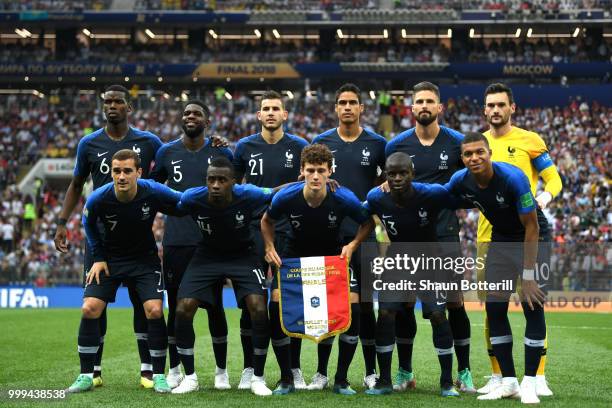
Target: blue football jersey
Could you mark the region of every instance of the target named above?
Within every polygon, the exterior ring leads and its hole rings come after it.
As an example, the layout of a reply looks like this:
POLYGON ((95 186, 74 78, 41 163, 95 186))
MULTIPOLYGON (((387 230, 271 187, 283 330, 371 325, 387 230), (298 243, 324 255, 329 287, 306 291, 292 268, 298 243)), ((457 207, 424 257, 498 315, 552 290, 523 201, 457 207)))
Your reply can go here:
POLYGON ((483 213, 492 225, 492 241, 523 241, 525 230, 518 216, 536 210, 536 203, 531 191, 528 179, 520 169, 510 164, 499 162, 493 162, 494 175, 488 186, 482 189, 478 186, 473 176, 466 168, 454 174, 449 182, 445 186, 451 193, 459 196, 463 199, 470 202, 483 213))
MULTIPOLYGON (((186 148, 182 139, 175 140, 162 146, 158 151, 155 159, 155 163, 150 175, 151 178, 161 183, 166 182, 169 187, 175 190, 183 192, 190 188, 202 186, 206 184, 207 171, 212 159, 219 156, 224 156, 231 160, 233 159, 233 153, 227 148, 213 147, 211 139, 207 137, 203 147, 196 151, 192 151, 186 148)), ((163 246, 186 246, 195 245, 201 240, 201 234, 197 225, 191 217, 185 217, 167 216, 163 240, 163 246)))
POLYGON ((267 213, 271 218, 276 220, 286 216, 291 226, 291 231, 288 242, 288 252, 299 255, 301 257, 310 256, 339 255, 341 247, 340 227, 344 219, 349 217, 358 224, 367 221, 369 216, 354 193, 344 187, 340 187, 334 192, 329 191, 321 204, 315 208, 309 206, 303 194, 304 182, 300 182, 279 191, 274 198, 267 213))
POLYGON ((157 212, 170 213, 177 213, 177 205, 180 199, 180 193, 171 189, 164 185, 150 180, 139 179, 137 193, 133 200, 126 203, 118 201, 116 197, 113 183, 106 184, 93 192, 88 199, 85 206, 82 223, 85 229, 88 244, 92 252, 94 261, 104 261, 116 263, 125 262, 132 262, 149 259, 157 259, 157 248, 155 238, 152 231, 152 226, 157 212), (103 231, 100 230, 100 221, 103 226, 103 231))
POLYGON ((118 141, 112 140, 106 133, 104 128, 99 129, 83 137, 80 141, 77 148, 77 156, 73 175, 86 178, 91 174, 94 188, 94 190, 112 181, 111 166, 111 158, 118 151, 124 149, 130 149, 138 153, 141 160, 142 174, 142 178, 148 178, 152 163, 158 150, 162 145, 161 140, 151 132, 138 130, 130 127, 128 133, 122 140, 118 141))
POLYGON ((183 212, 189 214, 195 221, 200 231, 202 238, 199 244, 202 250, 214 257, 226 257, 232 255, 242 255, 253 248, 254 243, 249 225, 253 215, 253 211, 265 204, 270 202, 273 194, 271 189, 259 187, 249 184, 234 185, 232 202, 226 208, 218 208, 208 203, 208 187, 191 188, 183 192, 178 208, 183 212))

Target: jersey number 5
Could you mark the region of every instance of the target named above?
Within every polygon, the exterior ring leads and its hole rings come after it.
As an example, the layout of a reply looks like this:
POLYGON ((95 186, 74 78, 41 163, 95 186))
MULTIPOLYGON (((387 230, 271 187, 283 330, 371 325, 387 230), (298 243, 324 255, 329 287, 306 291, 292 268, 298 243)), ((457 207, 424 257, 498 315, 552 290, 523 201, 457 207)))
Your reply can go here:
POLYGON ((183 176, 181 171, 180 170, 180 165, 175 165, 177 166, 173 166, 173 171, 174 173, 173 180, 178 183, 182 180, 183 176))

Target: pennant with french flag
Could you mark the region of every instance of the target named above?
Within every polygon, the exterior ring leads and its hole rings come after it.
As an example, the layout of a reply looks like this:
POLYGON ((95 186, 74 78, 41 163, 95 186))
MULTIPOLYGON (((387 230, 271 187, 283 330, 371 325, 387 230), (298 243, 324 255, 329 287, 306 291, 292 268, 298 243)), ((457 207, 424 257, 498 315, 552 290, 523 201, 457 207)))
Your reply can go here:
POLYGON ((349 281, 347 260, 336 256, 323 256, 319 257, 290 258, 283 259, 281 267, 278 272, 280 295, 281 327, 288 336, 311 339, 318 343, 325 339, 345 332, 351 324, 351 312, 349 294, 349 281))

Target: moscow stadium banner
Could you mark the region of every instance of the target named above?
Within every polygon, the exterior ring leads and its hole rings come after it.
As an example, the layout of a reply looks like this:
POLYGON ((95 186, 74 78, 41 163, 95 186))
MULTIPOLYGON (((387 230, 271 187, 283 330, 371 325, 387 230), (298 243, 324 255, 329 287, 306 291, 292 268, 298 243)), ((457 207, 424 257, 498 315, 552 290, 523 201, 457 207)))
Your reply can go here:
POLYGON ((348 330, 351 322, 351 313, 349 297, 349 286, 348 265, 346 259, 342 259, 338 256, 291 258, 284 259, 278 274, 280 297, 281 327, 288 336, 311 339, 317 343, 329 337, 335 336, 348 330))
POLYGON ((131 77, 165 77, 188 80, 195 78, 215 80, 238 79, 247 79, 256 80, 276 78, 280 79, 311 78, 331 78, 344 79, 359 78, 382 79, 421 78, 425 75, 434 78, 476 79, 487 78, 558 78, 563 77, 602 78, 611 71, 612 63, 511 64, 499 63, 335 63, 314 63, 292 64, 284 62, 242 62, 187 64, 133 63, 125 64, 104 63, 105 64, 68 61, 49 63, 0 63, 0 77, 12 77, 27 76, 31 78, 44 77, 79 77, 88 78, 94 76, 104 79, 131 77))

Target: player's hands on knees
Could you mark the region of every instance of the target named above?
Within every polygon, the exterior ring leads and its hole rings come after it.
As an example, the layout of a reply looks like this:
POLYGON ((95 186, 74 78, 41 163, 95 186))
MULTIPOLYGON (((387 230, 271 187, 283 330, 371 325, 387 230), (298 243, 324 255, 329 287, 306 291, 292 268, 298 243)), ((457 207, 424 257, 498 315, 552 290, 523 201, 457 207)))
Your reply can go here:
POLYGON ((531 310, 534 310, 534 304, 542 306, 545 300, 545 295, 543 291, 539 288, 537 282, 534 280, 521 280, 521 296, 523 301, 527 302, 531 310))
POLYGON ((58 225, 57 228, 55 235, 54 240, 55 247, 59 252, 66 253, 68 252, 67 239, 67 230, 66 226, 61 225, 63 226, 58 225))
POLYGON ((281 259, 275 249, 276 248, 268 248, 270 249, 266 249, 265 255, 265 259, 271 266, 275 267, 280 268, 280 267, 282 263, 281 259))
POLYGON ((100 275, 103 271, 106 276, 111 276, 110 275, 107 263, 104 261, 94 263, 89 271, 86 276, 86 284, 89 285, 95 280, 98 285, 100 284, 100 275))
POLYGON ((329 178, 327 182, 327 187, 328 185, 331 192, 335 192, 340 186, 340 185, 337 180, 329 178))
POLYGON ((389 182, 385 181, 379 187, 384 193, 388 193, 390 192, 390 188, 388 183, 389 182))

